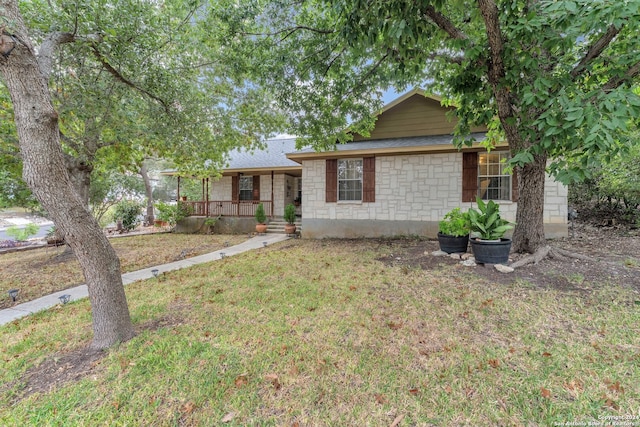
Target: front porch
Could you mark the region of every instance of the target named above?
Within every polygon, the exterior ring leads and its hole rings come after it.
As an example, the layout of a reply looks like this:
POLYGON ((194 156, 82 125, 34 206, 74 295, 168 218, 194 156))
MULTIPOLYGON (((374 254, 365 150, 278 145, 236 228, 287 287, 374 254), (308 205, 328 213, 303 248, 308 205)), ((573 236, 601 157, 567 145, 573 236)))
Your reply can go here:
POLYGON ((188 216, 217 217, 223 216, 232 217, 254 217, 257 206, 262 203, 267 216, 272 218, 274 215, 274 203, 270 200, 237 200, 233 201, 223 200, 215 200, 193 201, 183 200, 178 203, 187 208, 188 216))

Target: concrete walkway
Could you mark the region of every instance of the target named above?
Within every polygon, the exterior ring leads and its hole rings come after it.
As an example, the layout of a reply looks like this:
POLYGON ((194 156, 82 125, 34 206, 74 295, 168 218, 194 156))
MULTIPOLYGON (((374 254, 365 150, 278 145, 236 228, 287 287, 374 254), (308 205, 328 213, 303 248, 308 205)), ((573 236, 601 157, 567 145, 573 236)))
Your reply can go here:
MULTIPOLYGON (((231 256, 251 250, 264 247, 264 242, 269 245, 289 239, 286 234, 267 234, 256 236, 240 244, 213 252, 177 261, 123 274, 122 279, 124 285, 154 277, 151 270, 158 269, 159 274, 221 259, 221 253, 231 256)), ((83 285, 61 291, 27 302, 0 311, 0 326, 28 315, 53 307, 61 303, 59 297, 66 294, 71 296, 71 302, 88 296, 87 286, 83 285)))

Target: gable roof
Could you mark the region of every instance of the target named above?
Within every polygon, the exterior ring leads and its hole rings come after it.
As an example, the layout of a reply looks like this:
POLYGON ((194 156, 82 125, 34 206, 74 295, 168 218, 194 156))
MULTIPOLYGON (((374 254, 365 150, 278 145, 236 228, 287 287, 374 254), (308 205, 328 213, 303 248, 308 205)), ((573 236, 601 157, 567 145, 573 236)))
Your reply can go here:
MULTIPOLYGON (((343 144, 337 144, 334 150, 321 152, 317 152, 310 148, 289 153, 287 158, 300 162, 305 159, 314 159, 382 155, 416 154, 459 151, 453 144, 455 123, 455 119, 451 120, 447 114, 455 108, 442 106, 440 97, 424 93, 423 89, 415 88, 389 103, 376 115, 377 119, 375 126, 368 138, 354 133, 353 141, 343 144)), ((480 142, 486 139, 486 127, 476 127, 470 136, 475 141, 471 148, 478 150, 482 148, 480 142)))
POLYGON ((259 170, 261 169, 268 170, 294 168, 299 169, 299 164, 287 158, 286 154, 296 150, 296 143, 295 138, 265 140, 263 148, 254 150, 236 149, 229 152, 227 158, 227 164, 223 170, 227 172, 251 170, 259 170))

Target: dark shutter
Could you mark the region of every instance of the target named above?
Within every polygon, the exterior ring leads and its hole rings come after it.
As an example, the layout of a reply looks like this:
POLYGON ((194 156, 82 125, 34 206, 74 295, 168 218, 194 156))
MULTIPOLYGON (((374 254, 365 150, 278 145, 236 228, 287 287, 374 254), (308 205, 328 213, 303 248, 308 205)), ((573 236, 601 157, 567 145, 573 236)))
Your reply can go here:
POLYGON ((363 202, 375 202, 375 157, 364 157, 363 160, 363 202))
POLYGON ((512 201, 517 203, 519 194, 518 180, 518 176, 517 169, 514 167, 511 178, 512 186, 512 201))
POLYGON ((254 175, 253 178, 253 186, 252 190, 253 194, 253 200, 260 200, 260 175, 254 175))
POLYGON ((235 175, 233 176, 232 177, 232 193, 231 197, 232 201, 237 202, 239 199, 239 176, 235 175))
POLYGON ((477 181, 478 177, 478 152, 464 152, 463 155, 462 188, 462 202, 474 202, 476 199, 478 187, 477 181))
POLYGON ((337 202, 337 159, 326 159, 326 202, 337 202))

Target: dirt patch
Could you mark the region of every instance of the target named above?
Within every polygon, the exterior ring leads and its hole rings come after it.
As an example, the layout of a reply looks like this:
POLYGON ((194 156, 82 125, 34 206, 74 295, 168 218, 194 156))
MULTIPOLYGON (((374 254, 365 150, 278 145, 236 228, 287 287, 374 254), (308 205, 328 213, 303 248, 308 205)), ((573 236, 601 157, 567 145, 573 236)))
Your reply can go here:
MULTIPOLYGON (((16 403, 36 393, 48 393, 69 383, 78 381, 88 376, 99 372, 102 359, 107 355, 107 351, 92 349, 88 347, 51 355, 42 363, 26 371, 19 380, 11 382, 0 388, 2 393, 12 389, 18 384, 22 384, 20 391, 13 396, 12 403, 16 403)), ((158 329, 180 325, 183 320, 182 315, 187 306, 181 306, 158 318, 135 326, 136 335, 148 330, 153 331, 158 329)))
MULTIPOLYGON (((550 241, 550 245, 589 257, 591 260, 546 258, 537 264, 521 267, 510 273, 501 273, 491 266, 483 266, 467 267, 460 265, 460 260, 444 256, 432 256, 431 253, 439 249, 438 241, 419 241, 415 240, 397 241, 389 241, 386 245, 393 245, 393 253, 379 259, 389 265, 403 266, 407 268, 419 268, 430 270, 446 267, 456 268, 458 274, 472 274, 483 278, 488 281, 505 284, 510 284, 516 281, 525 281, 535 286, 570 291, 587 291, 595 286, 615 284, 640 290, 640 231, 614 227, 602 228, 582 224, 576 225, 569 237, 550 241)), ((519 254, 511 254, 511 260, 516 261, 524 256, 519 254)))

